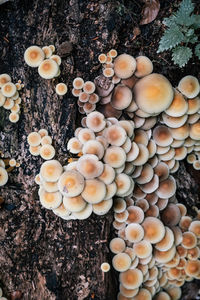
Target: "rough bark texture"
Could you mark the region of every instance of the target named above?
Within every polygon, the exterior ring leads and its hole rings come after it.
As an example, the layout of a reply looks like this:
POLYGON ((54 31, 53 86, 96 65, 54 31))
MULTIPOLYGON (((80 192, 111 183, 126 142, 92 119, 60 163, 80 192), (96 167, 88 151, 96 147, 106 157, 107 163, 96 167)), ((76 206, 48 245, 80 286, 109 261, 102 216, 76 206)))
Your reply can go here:
MULTIPOLYGON (((37 188, 34 182, 34 177, 38 172, 43 159, 30 155, 26 138, 29 133, 35 129, 46 128, 53 139, 56 150, 56 156, 63 164, 67 162, 66 140, 71 137, 79 118, 77 114, 75 101, 70 92, 62 98, 55 94, 55 85, 59 80, 52 81, 41 79, 36 70, 25 65, 23 58, 23 53, 28 46, 35 44, 40 46, 54 44, 63 60, 60 81, 68 82, 70 88, 72 79, 77 76, 82 76, 86 79, 93 79, 98 73, 100 66, 97 61, 98 54, 115 47, 121 52, 127 52, 134 55, 143 53, 152 59, 155 67, 155 71, 164 73, 175 86, 182 76, 191 73, 195 76, 199 76, 200 64, 193 59, 189 67, 177 72, 177 68, 172 66, 168 54, 156 55, 157 45, 162 30, 161 21, 163 17, 169 16, 172 5, 171 1, 161 1, 161 10, 156 21, 140 28, 139 36, 136 38, 135 34, 138 30, 138 26, 142 9, 142 2, 134 1, 117 2, 119 1, 48 0, 40 1, 17 0, 0 5, 0 73, 9 73, 15 82, 20 79, 26 84, 22 94, 22 111, 19 122, 14 125, 8 121, 8 114, 4 109, 0 108, 0 149, 4 152, 6 157, 13 157, 21 162, 21 167, 10 172, 8 184, 0 190, 1 194, 5 201, 0 212, 0 284, 3 288, 5 295, 9 296, 13 291, 20 290, 23 294, 22 299, 60 300, 87 299, 115 300, 118 288, 117 275, 112 271, 104 275, 100 270, 101 263, 105 261, 111 261, 108 245, 112 235, 112 212, 102 217, 93 216, 86 221, 79 221, 67 222, 57 217, 51 212, 41 207, 37 193, 37 188)), ((178 187, 177 198, 188 206, 190 213, 194 213, 190 207, 194 205, 199 206, 199 175, 188 166, 181 162, 181 167, 176 175, 178 187)), ((184 299, 194 299, 198 291, 198 284, 194 282, 184 289, 184 299), (195 294, 191 297, 187 295, 192 289, 195 294)), ((179 2, 174 0, 174 6, 179 2)))

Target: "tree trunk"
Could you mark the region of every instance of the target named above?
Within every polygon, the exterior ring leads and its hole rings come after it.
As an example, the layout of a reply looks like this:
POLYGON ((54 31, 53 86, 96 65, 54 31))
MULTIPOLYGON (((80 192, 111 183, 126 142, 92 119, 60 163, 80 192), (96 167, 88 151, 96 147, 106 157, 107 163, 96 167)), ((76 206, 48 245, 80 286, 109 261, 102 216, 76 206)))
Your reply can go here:
MULTIPOLYGON (((23 294, 22 299, 60 300, 87 299, 115 300, 118 289, 117 275, 113 271, 103 274, 100 269, 101 263, 107 261, 111 263, 112 256, 109 251, 109 243, 112 233, 113 212, 101 217, 93 216, 85 221, 67 221, 55 216, 52 212, 41 207, 37 192, 38 188, 34 182, 34 177, 39 171, 42 161, 41 157, 34 157, 28 152, 27 135, 32 131, 46 128, 53 139, 53 143, 56 150, 56 157, 63 165, 67 163, 68 157, 66 142, 72 136, 76 126, 79 122, 79 117, 76 111, 76 101, 72 96, 70 91, 62 98, 55 93, 55 86, 59 81, 69 83, 69 91, 73 79, 77 76, 93 80, 98 73, 99 67, 97 60, 98 54, 117 46, 121 52, 125 51, 135 55, 139 53, 138 45, 132 46, 134 42, 133 30, 138 20, 134 20, 126 10, 122 17, 119 9, 124 9, 121 3, 103 0, 99 1, 66 0, 45 0, 41 1, 15 0, 6 3, 0 6, 1 29, 0 34, 0 73, 8 73, 16 83, 20 78, 26 87, 21 92, 22 102, 20 120, 15 124, 8 122, 8 112, 0 107, 0 148, 8 158, 14 158, 21 163, 20 168, 14 169, 9 175, 9 182, 0 190, 0 194, 5 201, 0 212, 0 285, 8 297, 14 291, 19 290, 23 294), (24 62, 23 55, 26 48, 32 45, 44 46, 54 44, 58 54, 62 56, 61 78, 53 80, 45 80, 40 77, 36 69, 28 67, 24 62)), ((181 167, 176 175, 178 186, 178 198, 190 206, 199 204, 199 184, 186 170, 182 162, 181 167)), ((132 0, 132 7, 135 13, 141 12, 142 4, 132 0)), ((156 63, 157 72, 167 72, 162 63, 156 63)), ((152 52, 147 46, 145 54, 151 58, 152 52)), ((163 4, 167 11, 168 6, 163 4)), ((146 33, 144 28, 144 41, 146 33)))

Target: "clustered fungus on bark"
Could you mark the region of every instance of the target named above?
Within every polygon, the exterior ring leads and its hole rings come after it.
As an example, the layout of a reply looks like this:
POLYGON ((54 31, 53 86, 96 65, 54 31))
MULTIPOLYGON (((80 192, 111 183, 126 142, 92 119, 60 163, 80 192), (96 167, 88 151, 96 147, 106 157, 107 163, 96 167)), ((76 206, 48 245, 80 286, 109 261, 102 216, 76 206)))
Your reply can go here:
POLYGON ((9 159, 10 158, 4 158, 4 154, 0 152, 0 187, 4 186, 7 183, 8 179, 8 173, 12 171, 15 167, 20 167, 20 163, 18 162, 13 158, 9 159))
POLYGON ((7 110, 10 110, 9 118, 10 122, 15 123, 19 121, 21 99, 18 91, 20 91, 24 86, 21 82, 21 80, 14 84, 11 80, 11 77, 7 74, 0 74, 0 107, 2 107, 7 110))
MULTIPOLYGON (((59 55, 53 54, 55 51, 55 46, 53 45, 48 45, 50 46, 45 46, 41 48, 37 46, 31 46, 27 48, 24 54, 24 59, 27 65, 31 67, 38 68, 38 72, 41 77, 45 79, 52 79, 60 76, 60 72, 61 58, 59 55)), ((64 83, 58 83, 55 88, 56 93, 61 96, 65 95, 67 93, 68 89, 66 84, 64 83)))

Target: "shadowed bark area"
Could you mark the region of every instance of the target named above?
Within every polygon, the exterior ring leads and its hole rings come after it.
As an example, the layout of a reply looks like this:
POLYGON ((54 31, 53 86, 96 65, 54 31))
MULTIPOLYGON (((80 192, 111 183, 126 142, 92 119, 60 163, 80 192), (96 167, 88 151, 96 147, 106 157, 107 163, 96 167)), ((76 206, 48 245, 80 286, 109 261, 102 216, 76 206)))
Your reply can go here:
MULTIPOLYGON (((65 142, 71 137, 80 118, 76 111, 76 101, 72 96, 70 90, 65 97, 58 97, 55 92, 55 85, 59 82, 69 83, 69 91, 73 79, 78 76, 93 80, 101 67, 98 63, 97 58, 100 53, 116 47, 120 53, 125 51, 135 56, 142 53, 150 57, 155 65, 155 71, 165 74, 175 86, 182 76, 191 73, 195 76, 199 76, 200 64, 192 61, 194 71, 190 66, 178 72, 175 66, 170 68, 169 57, 163 54, 155 58, 161 25, 161 18, 168 15, 171 5, 170 1, 161 1, 161 11, 157 21, 141 28, 141 34, 135 42, 134 29, 138 25, 143 3, 136 1, 125 1, 121 3, 116 1, 50 0, 38 1, 18 0, 0 5, 0 73, 9 73, 15 83, 20 78, 26 87, 21 92, 22 102, 20 120, 15 124, 10 123, 8 119, 8 112, 0 107, 0 150, 4 152, 5 157, 12 157, 21 163, 20 168, 13 170, 9 175, 9 181, 6 186, 0 189, 0 194, 5 201, 0 211, 0 284, 4 290, 4 294, 8 296, 14 291, 19 290, 23 293, 22 299, 52 300, 56 299, 63 300, 84 299, 109 300, 116 299, 118 284, 114 271, 102 275, 100 268, 101 263, 105 261, 111 262, 111 255, 109 251, 109 242, 112 236, 111 227, 113 219, 112 212, 103 217, 93 216, 85 221, 65 221, 57 217, 51 212, 41 207, 37 192, 38 188, 34 182, 34 176, 38 173, 43 160, 39 157, 34 157, 29 153, 26 138, 30 132, 42 128, 46 128, 53 139, 53 144, 56 150, 56 157, 63 165, 67 163, 68 155, 65 142), (62 56, 61 75, 58 80, 45 80, 39 77, 37 70, 29 67, 24 63, 23 56, 25 49, 34 44, 41 46, 52 44, 56 46, 57 53, 62 56)), ((178 199, 189 206, 199 205, 199 176, 190 167, 181 162, 181 168, 176 175, 178 187, 178 199)), ((188 295, 191 286, 189 282, 184 292, 184 299, 191 299, 188 295)), ((198 291, 198 285, 194 282, 192 288, 196 295, 198 291)))

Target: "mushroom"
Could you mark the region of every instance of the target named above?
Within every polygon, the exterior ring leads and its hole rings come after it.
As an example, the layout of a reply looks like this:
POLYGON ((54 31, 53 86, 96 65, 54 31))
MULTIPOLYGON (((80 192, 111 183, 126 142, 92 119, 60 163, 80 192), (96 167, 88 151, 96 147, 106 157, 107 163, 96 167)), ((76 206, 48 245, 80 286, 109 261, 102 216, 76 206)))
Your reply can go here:
POLYGON ((137 63, 136 67, 135 76, 137 76, 139 78, 149 75, 151 72, 152 74, 153 69, 153 65, 151 61, 148 57, 144 56, 138 56, 136 59, 136 63, 137 63))
POLYGON ((158 219, 154 217, 147 217, 142 224, 142 226, 144 230, 144 238, 145 240, 151 242, 149 243, 155 244, 159 242, 164 238, 165 234, 165 228, 162 222, 158 219))
POLYGON ((49 160, 51 161, 47 161, 42 164, 40 171, 41 176, 45 181, 54 182, 58 181, 58 180, 61 175, 63 171, 63 169, 60 163, 56 160, 49 160))
POLYGON ((47 160, 51 160, 55 155, 55 150, 53 146, 48 144, 46 144, 42 146, 39 151, 40 151, 40 155, 43 159, 47 160))
POLYGON ((124 272, 121 272, 120 275, 119 279, 121 284, 126 288, 129 289, 134 289, 139 288, 143 281, 143 275, 141 271, 139 269, 135 268, 135 269, 128 270, 124 272))
POLYGON ((64 196, 63 199, 63 204, 66 209, 72 212, 78 212, 82 211, 85 207, 86 206, 86 202, 84 200, 81 195, 73 197, 68 197, 64 196))
POLYGON ((119 272, 124 272, 128 270, 131 264, 131 259, 129 255, 125 253, 119 253, 117 254, 113 257, 112 264, 115 270, 117 270, 119 272))
POLYGON ((105 262, 101 264, 101 269, 103 272, 107 272, 110 271, 110 267, 109 263, 105 262))
POLYGON ((115 109, 119 110, 123 110, 127 108, 131 103, 132 99, 132 92, 130 88, 122 84, 118 84, 114 89, 112 96, 111 103, 111 104, 115 109))
POLYGON ((143 239, 144 235, 144 231, 142 226, 136 223, 130 223, 125 229, 125 233, 127 240, 129 240, 131 242, 139 242, 143 239))
POLYGON ((115 75, 119 77, 119 78, 126 79, 132 76, 134 73, 136 69, 136 61, 131 55, 125 54, 121 54, 115 59, 114 63, 114 67, 115 75))
POLYGON ((56 92, 57 94, 62 96, 66 94, 68 89, 66 84, 62 83, 58 83, 56 86, 56 92))
POLYGON ((45 55, 43 51, 40 47, 36 46, 29 46, 31 47, 27 48, 24 54, 24 58, 26 63, 31 67, 37 67, 41 64, 45 57, 45 55))
POLYGON ((0 88, 2 88, 4 84, 9 83, 7 82, 11 82, 11 78, 8 74, 4 73, 5 74, 0 74, 0 88))
POLYGON ((4 167, 1 167, 0 165, 0 186, 4 186, 7 182, 8 180, 8 174, 4 167))
POLYGON ((1 93, 6 97, 10 97, 14 96, 16 92, 16 88, 15 84, 12 83, 12 82, 8 82, 4 84, 1 89, 1 93))
POLYGON ((199 94, 200 90, 200 86, 197 78, 193 76, 189 75, 184 77, 179 81, 178 88, 180 92, 188 98, 193 98, 197 96, 199 94))
POLYGON ((59 70, 58 65, 54 60, 50 59, 45 59, 39 66, 38 68, 38 72, 41 77, 45 79, 50 79, 54 78, 57 74, 59 70))

